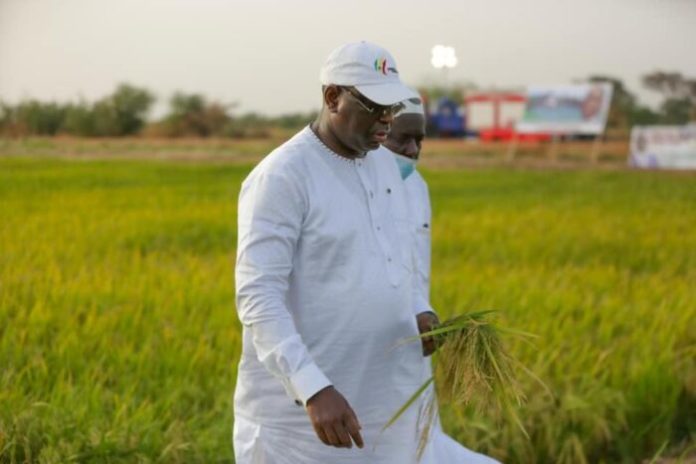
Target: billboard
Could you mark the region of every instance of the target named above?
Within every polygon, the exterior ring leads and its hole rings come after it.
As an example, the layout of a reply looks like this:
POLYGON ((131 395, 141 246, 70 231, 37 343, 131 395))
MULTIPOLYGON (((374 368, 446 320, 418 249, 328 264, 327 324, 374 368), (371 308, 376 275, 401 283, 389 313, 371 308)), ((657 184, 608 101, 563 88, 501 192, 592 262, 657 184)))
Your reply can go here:
POLYGON ((612 86, 608 83, 597 83, 559 86, 533 86, 528 88, 526 105, 524 115, 517 125, 517 131, 523 133, 585 134, 594 135, 602 133, 605 127, 612 94, 612 86))
POLYGON ((696 124, 681 126, 634 126, 631 133, 629 164, 634 167, 645 168, 690 169, 696 169, 696 124))

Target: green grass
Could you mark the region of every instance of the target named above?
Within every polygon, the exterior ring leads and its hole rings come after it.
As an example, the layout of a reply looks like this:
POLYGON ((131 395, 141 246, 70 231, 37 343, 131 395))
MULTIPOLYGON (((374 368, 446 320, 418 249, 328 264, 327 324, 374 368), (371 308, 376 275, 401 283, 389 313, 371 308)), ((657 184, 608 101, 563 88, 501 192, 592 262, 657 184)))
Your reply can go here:
MULTIPOLYGON (((250 167, 150 161, 70 161, 53 158, 2 157, 0 165, 0 462, 115 462, 231 462, 231 400, 240 346, 240 329, 234 310, 233 270, 237 191, 250 167)), ((636 462, 694 440, 696 389, 696 177, 661 173, 496 170, 427 172, 434 207, 432 300, 443 318, 472 310, 496 309, 502 312, 502 324, 539 335, 531 344, 513 342, 509 352, 542 378, 551 393, 520 373, 527 402, 518 411, 530 438, 506 418, 468 410, 442 410, 446 430, 471 448, 492 454, 505 462, 636 462)))

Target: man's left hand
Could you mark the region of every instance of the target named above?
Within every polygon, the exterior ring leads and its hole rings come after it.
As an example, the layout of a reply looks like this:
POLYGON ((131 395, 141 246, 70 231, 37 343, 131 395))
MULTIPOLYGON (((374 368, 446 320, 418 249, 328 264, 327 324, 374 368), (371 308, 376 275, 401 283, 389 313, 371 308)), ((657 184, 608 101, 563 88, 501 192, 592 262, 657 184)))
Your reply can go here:
MULTIPOLYGON (((419 332, 422 334, 428 332, 437 328, 440 324, 438 316, 432 312, 424 312, 416 315, 419 332)), ((430 336, 421 339, 422 345, 423 356, 429 356, 436 350, 436 343, 434 337, 430 336)))

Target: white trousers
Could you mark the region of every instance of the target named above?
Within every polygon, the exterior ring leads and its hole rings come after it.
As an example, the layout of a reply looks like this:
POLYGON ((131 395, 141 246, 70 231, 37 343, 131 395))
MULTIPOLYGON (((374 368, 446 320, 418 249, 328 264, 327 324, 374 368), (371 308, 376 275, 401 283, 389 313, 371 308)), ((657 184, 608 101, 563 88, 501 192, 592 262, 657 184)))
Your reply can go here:
MULTIPOLYGON (((233 438, 236 464, 305 464, 309 462, 303 452, 303 447, 289 438, 279 430, 272 430, 238 416, 235 420, 233 438)), ((450 437, 436 424, 429 442, 418 464, 499 464, 499 462, 482 454, 476 453, 461 445, 450 437)), ((335 457, 338 461, 324 464, 337 464, 341 462, 360 462, 346 454, 345 458, 335 457)), ((364 464, 370 464, 370 449, 365 449, 365 459, 364 464)), ((327 447, 327 453, 346 451, 327 447)), ((393 464, 404 464, 395 460, 393 464)), ((379 458, 381 463, 384 459, 379 458)))

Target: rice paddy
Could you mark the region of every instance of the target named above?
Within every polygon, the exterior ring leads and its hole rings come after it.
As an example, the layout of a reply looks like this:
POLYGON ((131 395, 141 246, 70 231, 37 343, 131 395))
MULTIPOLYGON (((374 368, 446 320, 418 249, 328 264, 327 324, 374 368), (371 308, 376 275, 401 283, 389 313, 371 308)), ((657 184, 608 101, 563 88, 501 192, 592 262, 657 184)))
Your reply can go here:
MULTIPOLYGON (((41 152, 47 147, 30 147, 12 157, 12 145, 0 161, 0 462, 195 463, 233 462, 231 442, 232 414, 231 401, 240 347, 240 327, 234 311, 233 267, 236 241, 236 199, 240 183, 253 165, 246 157, 236 163, 194 162, 188 160, 84 159, 41 152)), ((432 301, 442 319, 477 310, 496 309, 502 325, 537 335, 531 342, 510 339, 506 349, 545 383, 548 391, 530 376, 518 375, 525 401, 516 412, 529 436, 507 417, 471 407, 442 408, 444 430, 469 447, 510 463, 626 463, 691 453, 696 431, 696 183, 694 175, 616 170, 521 170, 498 166, 475 169, 433 166, 422 171, 429 183, 434 211, 432 301)), ((198 145, 193 155, 235 148, 198 145)), ((137 150, 148 151, 148 144, 140 141, 137 150)))

